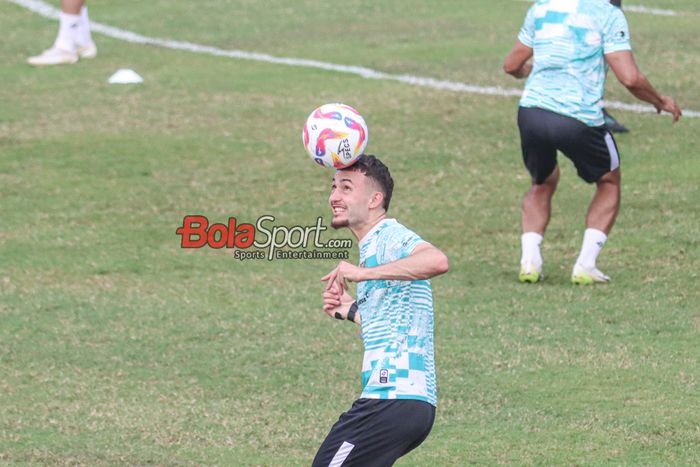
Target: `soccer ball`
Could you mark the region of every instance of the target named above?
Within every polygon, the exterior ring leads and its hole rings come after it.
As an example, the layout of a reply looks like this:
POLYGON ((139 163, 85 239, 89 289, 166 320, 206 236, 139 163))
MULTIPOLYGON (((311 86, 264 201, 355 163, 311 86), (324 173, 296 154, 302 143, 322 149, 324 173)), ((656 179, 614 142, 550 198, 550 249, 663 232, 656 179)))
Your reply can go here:
POLYGON ((353 108, 348 105, 337 103, 323 105, 313 111, 309 116, 303 128, 303 144, 309 155, 315 162, 324 167, 339 169, 352 165, 363 153, 368 141, 368 129, 363 117, 353 108))

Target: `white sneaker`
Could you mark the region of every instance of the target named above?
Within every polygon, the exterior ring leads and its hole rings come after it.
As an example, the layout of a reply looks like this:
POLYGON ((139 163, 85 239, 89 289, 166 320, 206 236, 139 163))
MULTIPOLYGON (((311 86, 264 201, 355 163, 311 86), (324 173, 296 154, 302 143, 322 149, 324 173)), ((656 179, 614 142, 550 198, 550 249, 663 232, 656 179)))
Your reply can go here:
POLYGON ((544 279, 542 272, 542 265, 538 265, 529 262, 521 264, 521 267, 518 278, 521 283, 535 283, 540 281, 544 279))
POLYGON ((96 57, 97 53, 97 48, 94 42, 86 45, 77 47, 77 52, 80 59, 91 59, 96 57))
POLYGON ((46 50, 39 55, 30 57, 27 59, 27 63, 34 66, 44 66, 66 64, 72 64, 77 62, 79 58, 78 53, 62 49, 55 47, 46 50))
POLYGON ((595 283, 607 283, 611 281, 610 277, 606 275, 596 268, 589 269, 585 268, 577 263, 574 267, 571 278, 572 284, 581 285, 591 285, 595 283))

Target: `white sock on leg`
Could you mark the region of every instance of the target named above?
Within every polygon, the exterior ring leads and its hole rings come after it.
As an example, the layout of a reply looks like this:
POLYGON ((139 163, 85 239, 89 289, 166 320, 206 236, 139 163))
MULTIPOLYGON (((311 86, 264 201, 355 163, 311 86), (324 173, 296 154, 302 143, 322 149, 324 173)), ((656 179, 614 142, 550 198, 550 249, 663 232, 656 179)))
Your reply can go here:
POLYGON ((93 44, 93 40, 91 36, 89 19, 87 6, 83 5, 80 12, 80 23, 78 29, 77 44, 81 47, 87 46, 93 44))
POLYGON ((522 235, 521 240, 522 249, 521 264, 531 263, 535 264, 538 268, 541 267, 543 262, 540 249, 543 238, 541 234, 534 232, 527 232, 522 235))
POLYGON ((587 269, 592 269, 596 267, 596 260, 607 239, 607 235, 603 232, 596 229, 588 228, 585 230, 583 242, 580 254, 577 260, 577 263, 587 269))
POLYGON ((76 51, 76 46, 80 21, 80 15, 74 15, 61 12, 60 15, 60 25, 58 34, 54 43, 54 47, 64 50, 72 52, 76 51))

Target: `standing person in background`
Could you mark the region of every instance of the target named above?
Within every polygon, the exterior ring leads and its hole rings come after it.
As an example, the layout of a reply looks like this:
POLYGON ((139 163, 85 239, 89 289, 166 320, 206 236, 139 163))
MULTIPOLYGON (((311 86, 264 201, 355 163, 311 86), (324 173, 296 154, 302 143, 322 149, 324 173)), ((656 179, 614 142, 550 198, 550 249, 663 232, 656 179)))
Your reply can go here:
POLYGON ((590 284, 610 281, 609 277, 596 268, 596 260, 616 219, 620 204, 620 160, 615 140, 604 124, 602 108, 607 63, 620 82, 637 98, 653 105, 658 112, 664 111, 672 114, 674 123, 681 117, 681 109, 671 97, 660 94, 651 84, 637 66, 631 49, 628 26, 623 12, 605 0, 538 0, 529 9, 516 43, 504 61, 504 71, 517 78, 529 76, 520 103, 518 118, 523 159, 533 184, 523 200, 521 215, 523 234, 521 238, 522 252, 519 278, 520 282, 538 282, 542 277, 542 259, 540 247, 551 213, 551 201, 559 180, 557 150, 572 160, 580 177, 587 182, 596 184, 596 192, 590 204, 586 218, 586 227, 580 254, 574 265, 571 280, 573 284, 590 284))
POLYGON ((32 66, 43 66, 75 63, 80 59, 87 59, 97 57, 97 48, 91 36, 87 7, 84 0, 61 0, 60 24, 58 33, 53 46, 36 56, 29 57, 27 61, 32 66))

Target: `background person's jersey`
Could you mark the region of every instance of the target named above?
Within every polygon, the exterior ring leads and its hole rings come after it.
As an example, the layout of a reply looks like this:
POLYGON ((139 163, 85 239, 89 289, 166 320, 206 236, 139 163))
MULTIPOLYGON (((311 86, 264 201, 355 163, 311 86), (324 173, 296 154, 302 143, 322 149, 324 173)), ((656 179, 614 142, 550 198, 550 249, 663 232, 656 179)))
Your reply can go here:
POLYGON ((537 0, 528 12, 518 38, 521 43, 534 49, 533 69, 527 81, 520 103, 524 107, 538 107, 575 118, 590 126, 600 126, 604 124, 602 109, 606 69, 604 54, 631 49, 628 24, 621 10, 611 5, 608 0, 537 0))
MULTIPOLYGON (((357 283, 357 297, 362 323, 362 336, 365 348, 362 371, 362 398, 381 399, 412 399, 424 401, 437 406, 436 380, 434 359, 432 290, 429 280, 409 281, 376 280, 357 283)), ((360 242, 360 265, 368 268, 406 258, 423 239, 393 219, 386 219, 377 224, 360 242)))

